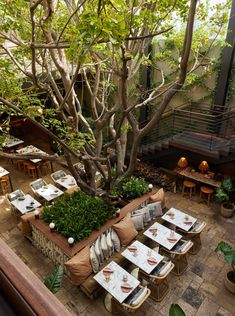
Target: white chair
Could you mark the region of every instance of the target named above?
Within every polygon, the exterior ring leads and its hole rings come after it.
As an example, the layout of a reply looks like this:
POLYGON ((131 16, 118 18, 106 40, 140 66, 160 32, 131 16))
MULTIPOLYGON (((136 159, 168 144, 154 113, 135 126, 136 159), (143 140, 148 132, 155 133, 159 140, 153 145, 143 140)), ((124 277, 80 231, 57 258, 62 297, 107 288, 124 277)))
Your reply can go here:
POLYGON ((37 190, 43 187, 44 186, 48 185, 47 184, 41 177, 40 179, 38 179, 30 183, 30 186, 32 190, 36 196, 41 197, 37 194, 37 190))
POLYGON ((63 170, 59 170, 51 174, 52 181, 53 180, 56 184, 57 180, 58 180, 63 177, 67 175, 66 174, 63 170))
POLYGON ((10 202, 11 202, 19 198, 20 197, 26 195, 22 192, 24 191, 22 191, 18 189, 19 190, 12 191, 14 192, 9 193, 7 197, 10 202))

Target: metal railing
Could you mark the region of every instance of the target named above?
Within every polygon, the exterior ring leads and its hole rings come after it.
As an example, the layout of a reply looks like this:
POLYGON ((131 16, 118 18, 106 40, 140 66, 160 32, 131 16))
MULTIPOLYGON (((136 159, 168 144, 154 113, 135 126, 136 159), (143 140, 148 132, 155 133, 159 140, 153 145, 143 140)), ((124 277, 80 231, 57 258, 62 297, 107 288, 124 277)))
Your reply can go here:
POLYGON ((190 146, 198 147, 203 149, 211 151, 223 149, 232 144, 234 146, 234 142, 231 142, 231 136, 235 134, 235 106, 228 109, 218 106, 206 104, 199 105, 189 104, 185 104, 170 111, 168 111, 164 114, 156 128, 143 139, 142 144, 145 145, 161 142, 165 140, 173 140, 176 142, 190 144, 190 146))

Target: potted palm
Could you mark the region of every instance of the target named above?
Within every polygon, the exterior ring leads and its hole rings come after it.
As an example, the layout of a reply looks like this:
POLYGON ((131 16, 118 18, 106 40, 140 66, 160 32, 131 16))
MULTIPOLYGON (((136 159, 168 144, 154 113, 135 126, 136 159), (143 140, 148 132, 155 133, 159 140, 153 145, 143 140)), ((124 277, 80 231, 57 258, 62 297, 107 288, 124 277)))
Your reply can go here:
POLYGON ((215 250, 216 252, 220 252, 223 253, 225 262, 230 264, 232 269, 232 270, 227 273, 224 283, 227 290, 235 294, 235 249, 231 249, 233 248, 227 243, 223 241, 221 241, 217 246, 215 250))
POLYGON ((215 196, 217 202, 221 203, 221 215, 224 217, 228 218, 233 216, 234 210, 234 205, 230 200, 230 195, 233 189, 233 184, 231 178, 228 178, 223 180, 222 185, 220 188, 217 188, 215 196))

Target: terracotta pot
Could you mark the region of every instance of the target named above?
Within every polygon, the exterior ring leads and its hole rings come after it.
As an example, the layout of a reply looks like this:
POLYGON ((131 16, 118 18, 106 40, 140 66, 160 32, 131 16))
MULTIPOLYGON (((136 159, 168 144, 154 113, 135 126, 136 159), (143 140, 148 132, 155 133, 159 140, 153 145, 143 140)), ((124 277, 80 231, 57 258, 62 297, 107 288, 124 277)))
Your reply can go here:
POLYGON ((233 271, 229 271, 227 274, 227 275, 225 279, 224 284, 227 290, 232 293, 235 294, 235 282, 233 282, 231 281, 232 277, 233 271))
POLYGON ((230 203, 224 203, 222 204, 221 205, 221 215, 226 218, 229 218, 233 216, 234 212, 234 204, 230 203))

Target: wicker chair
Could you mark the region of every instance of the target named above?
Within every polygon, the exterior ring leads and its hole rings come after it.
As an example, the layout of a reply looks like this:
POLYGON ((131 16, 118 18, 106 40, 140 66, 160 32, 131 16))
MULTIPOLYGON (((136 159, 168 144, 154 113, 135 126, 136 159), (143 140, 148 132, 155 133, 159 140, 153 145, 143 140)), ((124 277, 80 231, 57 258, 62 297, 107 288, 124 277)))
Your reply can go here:
POLYGON ((190 240, 193 242, 193 246, 192 247, 188 252, 193 255, 197 254, 200 250, 202 246, 201 239, 200 237, 201 233, 206 226, 206 223, 204 222, 198 223, 198 222, 187 232, 179 228, 177 228, 177 232, 178 232, 182 235, 183 235, 186 240, 190 240))
POLYGON ((30 183, 30 186, 35 195, 40 198, 40 197, 37 192, 37 190, 44 186, 48 185, 47 184, 41 177, 40 179, 38 179, 30 183))
POLYGON ((158 302, 162 301, 169 291, 170 288, 168 283, 167 278, 170 272, 174 269, 174 265, 171 261, 163 260, 157 267, 157 268, 152 271, 150 275, 140 269, 139 272, 139 280, 143 283, 145 280, 148 284, 148 288, 150 289, 151 293, 150 297, 157 302, 158 302))
POLYGON ((171 271, 176 275, 182 275, 187 268, 188 266, 187 255, 188 251, 192 248, 193 244, 194 243, 190 240, 185 240, 181 239, 171 250, 161 247, 160 250, 160 254, 166 256, 170 258, 174 264, 175 268, 171 271))
POLYGON ((55 184, 56 183, 58 182, 56 181, 63 177, 67 175, 66 174, 63 170, 59 170, 51 174, 51 177, 55 184))
MULTIPOLYGON (((126 302, 127 300, 128 302, 128 297, 123 303, 119 303, 110 293, 106 294, 104 302, 106 309, 111 313, 115 315, 131 315, 137 311, 143 304, 150 295, 151 293, 150 289, 147 288, 147 290, 146 294, 138 305, 132 305, 126 302)), ((140 289, 144 287, 141 285, 138 286, 139 290, 140 289)))
POLYGON ((12 191, 14 192, 9 193, 7 197, 10 202, 11 202, 15 200, 20 197, 24 196, 26 194, 22 193, 24 192, 22 191, 18 189, 19 190, 12 191))

